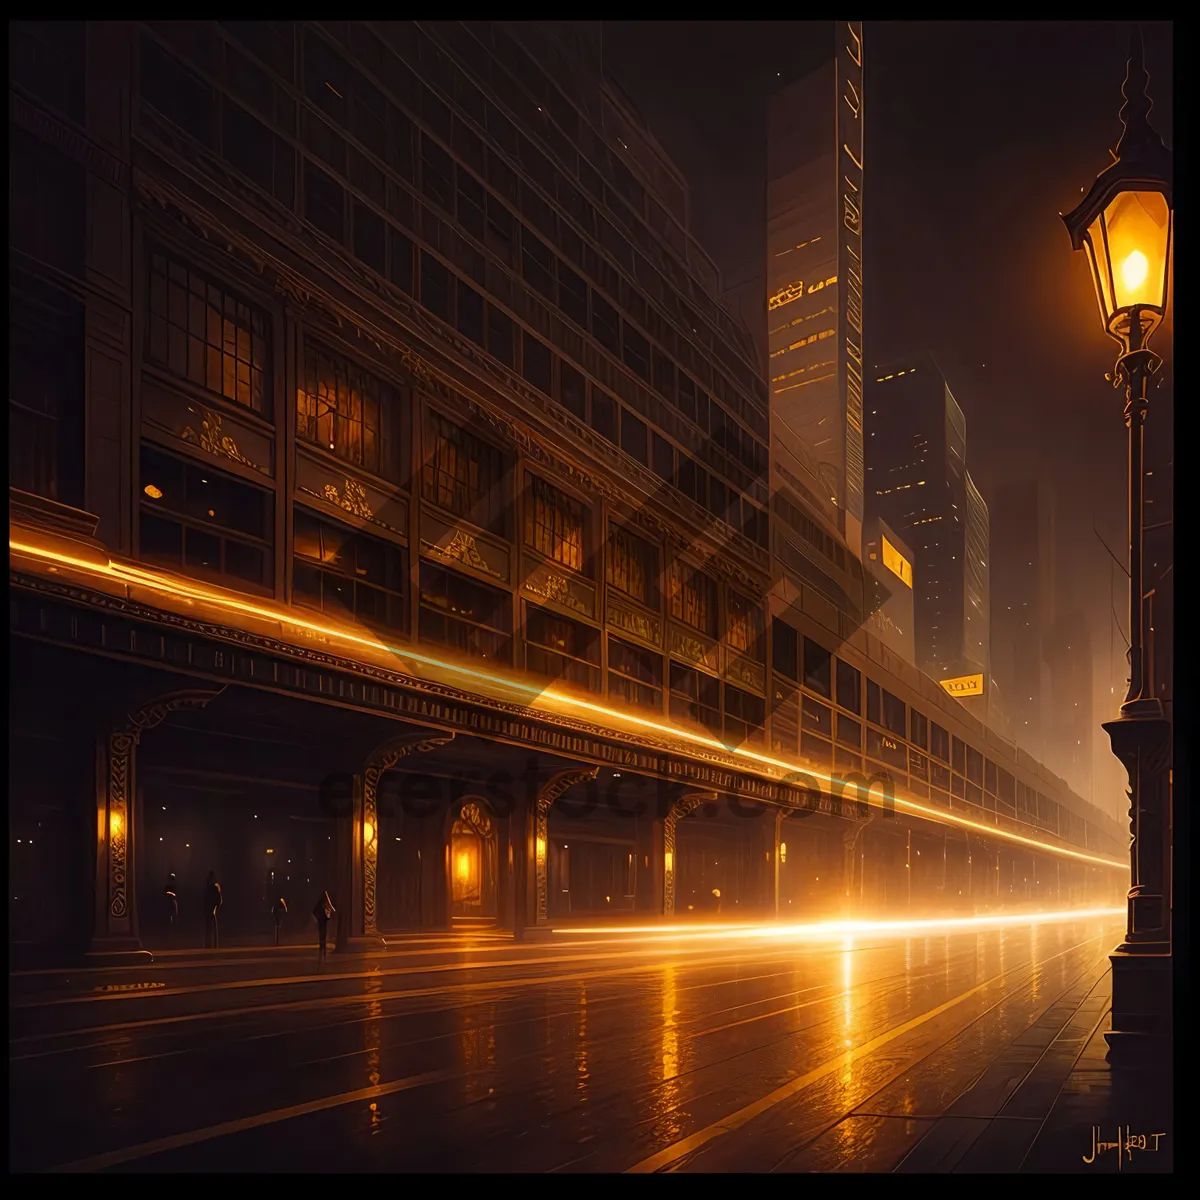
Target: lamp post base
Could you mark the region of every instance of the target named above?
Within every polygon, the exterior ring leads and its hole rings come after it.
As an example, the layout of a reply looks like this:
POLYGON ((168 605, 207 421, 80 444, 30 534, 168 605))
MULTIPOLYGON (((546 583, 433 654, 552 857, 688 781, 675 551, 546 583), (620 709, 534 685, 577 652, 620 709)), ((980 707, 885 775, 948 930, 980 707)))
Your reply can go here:
POLYGON ((1121 947, 1110 956, 1113 978, 1112 1028, 1104 1035, 1109 1047, 1107 1059, 1115 1069, 1160 1072, 1169 1068, 1172 1055, 1172 957, 1168 947, 1157 953, 1141 947, 1121 947))

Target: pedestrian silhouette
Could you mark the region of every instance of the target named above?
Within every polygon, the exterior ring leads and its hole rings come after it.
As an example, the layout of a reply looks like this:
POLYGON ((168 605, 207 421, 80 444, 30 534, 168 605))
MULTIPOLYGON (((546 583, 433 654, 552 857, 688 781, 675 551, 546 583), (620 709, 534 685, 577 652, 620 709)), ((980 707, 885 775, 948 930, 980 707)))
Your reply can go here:
POLYGON ((176 875, 170 872, 164 890, 164 905, 167 922, 169 939, 173 941, 177 926, 179 913, 176 875))
POLYGON ((215 871, 210 870, 206 881, 204 899, 206 929, 205 948, 218 949, 218 912, 222 902, 221 888, 217 880, 215 871))
POLYGON ((317 922, 319 942, 319 961, 325 961, 327 950, 327 934, 329 921, 336 912, 328 892, 326 890, 314 905, 313 914, 317 922))
POLYGON ((284 917, 288 911, 286 901, 281 897, 274 902, 271 912, 274 924, 274 946, 280 946, 281 929, 284 917))

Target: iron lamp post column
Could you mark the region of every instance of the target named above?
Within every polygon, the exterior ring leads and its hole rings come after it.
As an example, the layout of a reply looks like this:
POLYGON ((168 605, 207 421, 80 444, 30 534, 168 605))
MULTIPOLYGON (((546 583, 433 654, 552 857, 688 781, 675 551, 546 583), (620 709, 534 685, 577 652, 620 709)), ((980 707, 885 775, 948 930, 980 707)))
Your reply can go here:
POLYGON ((1087 251, 1106 333, 1122 345, 1113 386, 1125 386, 1129 453, 1130 674, 1128 691, 1117 718, 1102 725, 1129 777, 1131 875, 1125 941, 1111 954, 1113 994, 1112 1026, 1106 1037, 1110 1064, 1119 1068, 1160 1069, 1170 1063, 1172 1041, 1171 891, 1170 887, 1171 727, 1150 682, 1145 640, 1143 564, 1144 444, 1148 380, 1162 362, 1148 347, 1149 338, 1166 313, 1172 234, 1172 155, 1148 122, 1150 107, 1140 34, 1134 32, 1121 112, 1124 130, 1112 164, 1100 175, 1075 210, 1063 217, 1075 248, 1087 251))

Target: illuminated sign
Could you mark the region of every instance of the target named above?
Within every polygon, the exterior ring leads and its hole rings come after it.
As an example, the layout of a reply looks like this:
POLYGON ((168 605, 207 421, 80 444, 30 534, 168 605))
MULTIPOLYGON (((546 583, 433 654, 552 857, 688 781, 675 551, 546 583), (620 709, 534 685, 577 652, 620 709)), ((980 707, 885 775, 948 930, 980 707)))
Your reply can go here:
POLYGON ((941 685, 949 695, 957 697, 982 695, 984 691, 984 674, 977 674, 958 678, 941 681, 941 685))
POLYGON ((905 585, 911 589, 913 585, 911 564, 890 542, 887 538, 882 537, 882 554, 884 565, 893 573, 902 580, 905 585))

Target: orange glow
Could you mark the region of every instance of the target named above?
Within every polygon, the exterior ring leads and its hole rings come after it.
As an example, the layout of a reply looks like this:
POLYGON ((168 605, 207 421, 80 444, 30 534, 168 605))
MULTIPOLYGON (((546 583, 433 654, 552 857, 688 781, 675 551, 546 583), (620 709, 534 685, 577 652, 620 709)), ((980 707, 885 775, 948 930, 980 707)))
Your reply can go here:
POLYGON ((376 835, 375 825, 368 821, 364 823, 364 838, 365 844, 369 846, 374 843, 376 835))
POLYGON ((470 873, 470 856, 464 852, 457 855, 456 868, 459 880, 465 882, 469 879, 470 873))
POLYGON ((590 927, 555 928, 553 934, 576 936, 587 934, 659 940, 684 935, 690 939, 753 938, 769 939, 826 938, 842 939, 871 934, 909 935, 929 931, 966 932, 985 931, 989 929, 1106 918, 1118 918, 1127 915, 1124 907, 1001 915, 980 917, 895 921, 830 921, 805 924, 711 925, 686 925, 590 927))
MULTIPOLYGON (((188 580, 113 560, 93 560, 11 539, 9 552, 53 563, 110 580, 123 587, 140 587, 190 603, 202 603, 222 610, 289 626, 293 629, 401 658, 400 669, 412 673, 414 666, 424 666, 448 673, 460 680, 498 690, 534 709, 566 716, 592 714, 605 726, 620 725, 688 744, 751 764, 767 777, 778 779, 802 775, 824 787, 845 782, 806 764, 779 759, 744 746, 728 747, 711 736, 567 693, 540 686, 496 670, 482 669, 429 654, 405 645, 388 644, 358 627, 343 627, 326 620, 314 620, 293 609, 265 600, 251 600, 188 580)), ((954 812, 939 810, 902 795, 894 799, 895 810, 945 825, 956 826, 1054 855, 1126 872, 1129 862, 1109 859, 975 821, 954 812)), ((882 798, 873 793, 866 801, 875 808, 883 807, 882 798)), ((545 857, 545 844, 539 839, 537 853, 545 857)))
POLYGON ((118 837, 122 833, 123 827, 123 817, 121 813, 117 811, 111 811, 109 817, 109 824, 110 836, 114 838, 118 837))
POLYGON ((158 499, 162 498, 164 493, 155 485, 151 484, 147 484, 143 490, 146 495, 152 499, 158 499))

